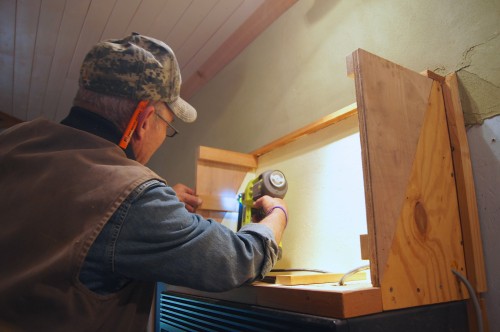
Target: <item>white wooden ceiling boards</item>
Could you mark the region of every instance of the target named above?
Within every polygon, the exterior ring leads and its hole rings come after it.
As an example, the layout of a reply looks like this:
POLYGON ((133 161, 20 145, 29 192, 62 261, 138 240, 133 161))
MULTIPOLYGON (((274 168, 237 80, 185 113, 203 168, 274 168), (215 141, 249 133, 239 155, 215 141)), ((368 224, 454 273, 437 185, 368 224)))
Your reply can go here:
POLYGON ((183 78, 182 96, 188 99, 250 43, 297 0, 0 0, 0 112, 23 121, 33 119, 41 116, 57 121, 61 120, 69 110, 78 85, 79 67, 87 51, 98 41, 110 38, 120 38, 134 32, 154 37, 164 41, 172 47, 178 58, 183 78))

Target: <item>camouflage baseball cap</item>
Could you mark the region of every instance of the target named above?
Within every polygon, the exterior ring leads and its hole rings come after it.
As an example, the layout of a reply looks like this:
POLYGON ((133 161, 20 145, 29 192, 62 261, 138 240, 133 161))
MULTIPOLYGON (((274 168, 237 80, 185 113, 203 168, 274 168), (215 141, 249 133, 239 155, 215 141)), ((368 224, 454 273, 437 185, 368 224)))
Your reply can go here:
POLYGON ((180 97, 181 75, 177 60, 171 48, 162 41, 135 33, 122 39, 113 39, 100 42, 91 49, 86 56, 81 67, 79 83, 81 87, 94 92, 136 100, 162 101, 166 103, 178 118, 185 122, 193 122, 197 116, 196 110, 188 103, 180 97))

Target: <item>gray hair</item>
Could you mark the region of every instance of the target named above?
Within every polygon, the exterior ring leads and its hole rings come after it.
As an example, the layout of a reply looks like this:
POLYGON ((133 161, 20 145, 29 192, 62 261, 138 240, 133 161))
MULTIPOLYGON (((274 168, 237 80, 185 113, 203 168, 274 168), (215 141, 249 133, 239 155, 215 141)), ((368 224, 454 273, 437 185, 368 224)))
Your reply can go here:
POLYGON ((80 87, 74 99, 73 105, 87 109, 113 122, 120 130, 124 131, 138 103, 137 101, 132 100, 120 97, 110 96, 101 94, 81 88, 80 87))

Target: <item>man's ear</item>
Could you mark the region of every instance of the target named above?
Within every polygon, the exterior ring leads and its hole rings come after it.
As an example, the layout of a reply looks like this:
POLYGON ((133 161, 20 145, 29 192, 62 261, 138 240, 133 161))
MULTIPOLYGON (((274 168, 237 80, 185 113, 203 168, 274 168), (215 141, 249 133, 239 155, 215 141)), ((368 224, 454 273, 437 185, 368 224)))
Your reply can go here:
POLYGON ((155 110, 154 106, 150 104, 149 104, 141 114, 138 118, 138 121, 136 129, 134 133, 135 138, 136 140, 140 140, 144 138, 145 136, 146 131, 150 129, 151 126, 153 126, 153 117, 155 110))

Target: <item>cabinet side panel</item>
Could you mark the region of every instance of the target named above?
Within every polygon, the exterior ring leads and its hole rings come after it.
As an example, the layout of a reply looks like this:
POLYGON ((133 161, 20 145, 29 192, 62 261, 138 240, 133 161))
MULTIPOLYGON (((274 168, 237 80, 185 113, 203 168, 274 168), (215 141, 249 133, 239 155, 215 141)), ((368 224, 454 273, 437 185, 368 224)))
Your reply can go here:
POLYGON ((400 213, 413 160, 428 101, 432 80, 363 50, 359 49, 352 54, 351 67, 350 72, 354 73, 362 152, 369 240, 371 249, 372 284, 379 287, 384 271, 394 234, 394 230, 400 213))
POLYGON ((347 70, 354 75, 355 81, 363 162, 369 243, 373 286, 381 286, 385 310, 462 298, 462 290, 451 272, 451 268, 465 270, 459 218, 449 138, 441 89, 439 84, 431 79, 362 50, 356 50, 348 61, 351 68, 347 70))

